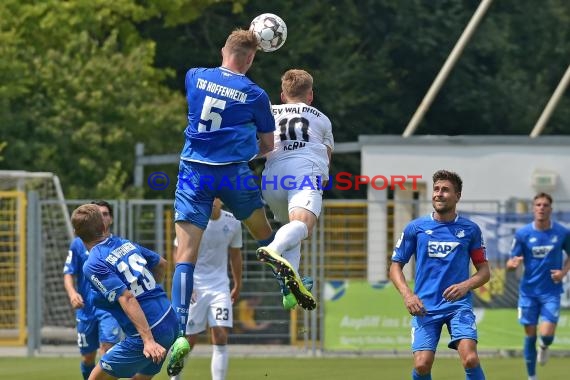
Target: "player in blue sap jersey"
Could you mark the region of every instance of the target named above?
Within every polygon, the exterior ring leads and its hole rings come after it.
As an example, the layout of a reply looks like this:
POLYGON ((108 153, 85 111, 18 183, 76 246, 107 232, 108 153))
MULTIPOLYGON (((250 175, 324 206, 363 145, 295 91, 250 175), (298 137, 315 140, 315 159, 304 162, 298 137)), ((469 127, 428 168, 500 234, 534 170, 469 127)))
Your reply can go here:
MULTIPOLYGON (((88 257, 88 252, 80 238, 76 237, 70 245, 69 253, 64 266, 64 285, 72 307, 76 310, 77 331, 78 337, 77 342, 82 358, 80 367, 83 378, 88 379, 89 375, 95 366, 95 361, 98 347, 101 356, 120 340, 120 326, 110 313, 94 306, 92 300, 92 288, 90 282, 83 274, 83 266, 88 257)), ((90 203, 97 205, 103 216, 106 237, 110 235, 110 227, 113 221, 113 210, 111 205, 104 201, 94 201, 90 203)))
MULTIPOLYGON (((258 154, 265 154, 273 149, 273 132, 275 127, 269 99, 266 92, 245 76, 253 62, 258 45, 258 40, 252 31, 237 29, 230 34, 221 50, 222 66, 215 68, 193 68, 187 72, 185 82, 188 106, 188 125, 185 131, 185 144, 182 151, 174 205, 176 237, 179 245, 172 285, 172 303, 179 316, 180 332, 185 330, 193 285, 193 273, 203 232, 208 223, 214 198, 219 197, 237 219, 242 221, 261 246, 269 244, 272 238, 272 229, 266 217, 260 193, 247 163, 258 154)), ((189 348, 186 338, 180 337, 174 345, 167 369, 172 377, 179 372, 173 362, 180 363, 181 352, 188 352, 189 348)))
POLYGON ((412 315, 412 349, 414 356, 414 368, 411 379, 420 380, 429 380, 442 328, 445 324, 452 338, 448 346, 458 351, 466 374, 466 379, 477 380, 485 379, 477 352, 477 333, 471 298, 471 290, 481 286, 490 280, 490 272, 481 231, 477 224, 456 214, 456 206, 461 196, 462 180, 456 173, 441 169, 433 174, 432 204, 435 211, 429 215, 414 220, 406 226, 394 249, 390 271, 390 278, 401 294, 408 312, 412 315), (413 292, 409 287, 402 269, 413 255, 416 261, 415 288, 413 292), (470 276, 470 261, 474 264, 476 271, 474 275, 470 276))
POLYGON ((164 278, 166 267, 166 261, 156 253, 118 237, 105 237, 103 217, 97 206, 88 204, 77 207, 72 214, 72 224, 76 235, 80 237, 90 252, 89 257, 83 267, 85 277, 89 279, 96 292, 94 299, 95 305, 109 311, 118 321, 127 337, 104 354, 90 376, 89 380, 101 380, 123 378, 133 378, 139 380, 148 380, 160 371, 168 349, 176 339, 178 332, 178 324, 177 317, 165 292, 159 284, 164 278))
POLYGON ((524 262, 524 273, 520 283, 518 307, 519 322, 524 326, 525 336, 523 351, 528 375, 530 380, 536 380, 536 363, 545 364, 548 357, 548 347, 553 341, 559 316, 561 295, 563 291, 562 280, 570 269, 570 261, 567 257, 570 253, 570 235, 568 230, 562 225, 551 220, 552 206, 552 197, 545 193, 539 193, 534 197, 533 204, 534 221, 518 230, 515 235, 512 246, 510 258, 507 262, 506 269, 515 269, 524 262), (537 325, 541 317, 540 329, 541 341, 538 355, 536 350, 537 334, 537 325))

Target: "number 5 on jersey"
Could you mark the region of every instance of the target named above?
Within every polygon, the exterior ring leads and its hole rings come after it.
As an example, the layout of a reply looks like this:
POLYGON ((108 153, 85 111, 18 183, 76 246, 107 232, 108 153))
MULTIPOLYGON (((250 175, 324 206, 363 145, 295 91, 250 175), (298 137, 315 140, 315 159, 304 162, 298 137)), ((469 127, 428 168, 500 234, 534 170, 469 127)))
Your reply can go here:
POLYGON ((226 101, 208 96, 206 96, 204 101, 200 118, 201 120, 198 126, 198 132, 209 132, 217 130, 220 128, 222 121, 222 117, 219 113, 224 110, 226 105, 226 101), (210 128, 205 124, 201 122, 206 122, 210 121, 210 128))

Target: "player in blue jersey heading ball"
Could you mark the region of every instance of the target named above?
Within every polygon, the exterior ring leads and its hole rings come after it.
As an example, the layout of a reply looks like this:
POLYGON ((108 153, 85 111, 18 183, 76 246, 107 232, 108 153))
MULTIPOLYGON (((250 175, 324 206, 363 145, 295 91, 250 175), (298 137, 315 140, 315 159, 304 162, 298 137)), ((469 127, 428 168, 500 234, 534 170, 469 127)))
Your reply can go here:
POLYGON ((412 372, 412 380, 432 380, 431 371, 442 329, 446 325, 451 337, 448 347, 458 351, 468 380, 483 380, 485 376, 481 367, 477 351, 477 330, 472 305, 472 291, 490 280, 490 271, 486 256, 486 250, 480 229, 473 221, 457 215, 456 206, 460 199, 462 190, 462 180, 456 173, 445 170, 439 170, 433 174, 432 206, 434 210, 431 214, 411 221, 405 228, 394 249, 390 271, 390 278, 402 296, 407 310, 412 316, 412 348, 414 359, 414 368, 412 372), (410 289, 403 272, 404 266, 414 255, 416 263, 415 284, 414 292, 410 289), (470 269, 471 261, 477 271, 471 276, 470 269))
POLYGON ((570 235, 568 230, 562 225, 551 220, 552 206, 552 197, 545 193, 538 193, 533 200, 534 221, 516 231, 512 246, 510 258, 507 262, 507 269, 517 269, 522 262, 524 266, 524 273, 521 279, 519 290, 518 313, 519 323, 524 326, 525 336, 523 351, 529 380, 536 380, 536 363, 545 364, 548 358, 548 348, 553 342, 557 323, 559 318, 561 295, 563 291, 562 280, 570 269, 570 235), (538 320, 541 319, 540 328, 540 347, 538 353, 536 349, 538 320))
POLYGON ((139 380, 149 380, 160 371, 168 349, 178 336, 178 324, 177 317, 167 296, 159 283, 164 279, 166 268, 166 261, 156 253, 122 238, 106 235, 102 213, 96 205, 86 204, 79 207, 73 211, 71 219, 75 234, 82 240, 89 252, 89 256, 83 267, 84 276, 89 279, 95 292, 94 299, 95 306, 110 312, 120 325, 126 337, 103 355, 98 364, 90 374, 89 380, 107 380, 121 378, 131 378, 139 380))
MULTIPOLYGON (((179 317, 180 331, 185 331, 193 286, 193 274, 198 255, 201 239, 210 217, 214 198, 219 197, 237 219, 242 221, 261 246, 266 246, 272 241, 273 233, 266 216, 260 190, 254 180, 253 173, 247 163, 259 154, 264 154, 273 150, 275 123, 268 94, 245 75, 252 65, 258 48, 258 39, 252 31, 237 29, 230 34, 221 50, 222 62, 221 67, 209 68, 192 68, 186 74, 185 83, 188 108, 188 124, 185 130, 185 143, 182 150, 174 205, 175 211, 175 228, 178 245, 176 264, 172 281, 172 302, 179 317), (207 182, 200 179, 208 178, 207 182)), ((182 358, 188 353, 189 345, 185 337, 180 337, 174 345, 167 368, 169 376, 175 376, 181 371, 182 358)), ((290 268, 290 264, 282 259, 284 267, 290 268)))

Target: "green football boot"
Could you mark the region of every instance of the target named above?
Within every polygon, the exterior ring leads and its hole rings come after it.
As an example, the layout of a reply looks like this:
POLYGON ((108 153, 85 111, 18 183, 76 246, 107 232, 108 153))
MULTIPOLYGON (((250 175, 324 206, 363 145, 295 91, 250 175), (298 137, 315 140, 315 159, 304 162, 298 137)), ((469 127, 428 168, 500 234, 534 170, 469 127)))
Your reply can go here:
MULTIPOLYGON (((283 283, 282 288, 283 299, 282 300, 284 310, 292 310, 296 307, 297 303, 297 299, 295 297, 283 283)), ((302 277, 302 282, 305 287, 308 291, 311 291, 313 286, 313 279, 310 277, 302 277)))
POLYGON ((305 287, 301 279, 289 262, 275 251, 267 247, 261 247, 257 249, 256 253, 258 260, 268 265, 275 274, 283 279, 286 286, 294 296, 301 307, 307 310, 312 310, 316 308, 317 304, 313 296, 305 287))
POLYGON ((180 336, 172 345, 171 354, 167 366, 167 372, 168 376, 175 376, 179 374, 182 370, 184 366, 185 359, 190 351, 190 344, 184 336, 180 336))

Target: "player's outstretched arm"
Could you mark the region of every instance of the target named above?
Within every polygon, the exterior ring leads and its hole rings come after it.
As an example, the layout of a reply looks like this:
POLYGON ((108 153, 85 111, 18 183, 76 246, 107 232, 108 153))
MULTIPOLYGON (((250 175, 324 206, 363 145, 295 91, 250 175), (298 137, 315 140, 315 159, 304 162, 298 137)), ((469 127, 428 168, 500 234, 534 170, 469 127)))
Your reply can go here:
POLYGON ((151 330, 145 315, 136 298, 129 290, 125 289, 123 293, 119 296, 118 301, 125 313, 131 321, 140 335, 144 345, 143 351, 145 356, 152 359, 156 364, 165 358, 167 350, 155 341, 151 330))

